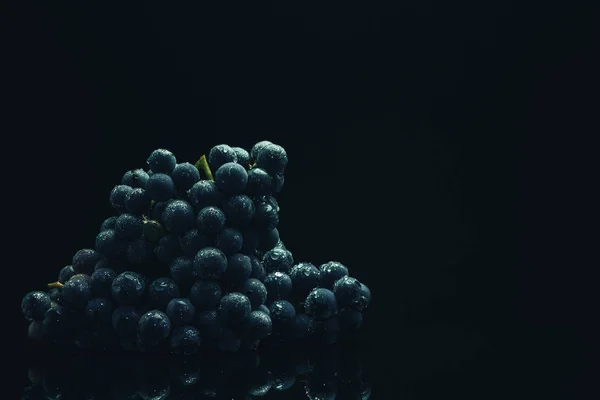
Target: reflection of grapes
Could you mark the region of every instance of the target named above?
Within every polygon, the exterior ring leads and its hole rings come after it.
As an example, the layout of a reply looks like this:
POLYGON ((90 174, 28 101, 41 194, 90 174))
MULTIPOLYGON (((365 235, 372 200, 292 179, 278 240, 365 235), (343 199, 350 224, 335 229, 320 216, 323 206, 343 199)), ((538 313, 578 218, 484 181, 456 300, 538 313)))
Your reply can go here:
MULTIPOLYGON (((279 204, 275 197, 282 187, 289 156, 283 147, 266 140, 254 145, 250 151, 224 144, 215 146, 195 164, 179 162, 173 153, 164 149, 154 150, 147 159, 147 169, 130 169, 110 192, 109 201, 116 214, 103 220, 93 247, 78 250, 46 291, 33 291, 25 295, 21 304, 30 339, 43 343, 73 343, 84 349, 170 352, 183 355, 211 349, 233 352, 257 349, 260 343, 295 341, 330 344, 360 328, 363 314, 371 299, 370 289, 350 275, 348 268, 340 262, 330 261, 318 267, 308 262, 297 262, 279 235, 279 204)), ((268 383, 275 390, 284 390, 293 383, 288 373, 268 383)), ((140 392, 155 398, 162 392, 151 389, 152 382, 140 392)), ((331 393, 318 391, 310 396, 325 396, 331 393)), ((253 390, 260 393, 267 387, 258 385, 253 390)))

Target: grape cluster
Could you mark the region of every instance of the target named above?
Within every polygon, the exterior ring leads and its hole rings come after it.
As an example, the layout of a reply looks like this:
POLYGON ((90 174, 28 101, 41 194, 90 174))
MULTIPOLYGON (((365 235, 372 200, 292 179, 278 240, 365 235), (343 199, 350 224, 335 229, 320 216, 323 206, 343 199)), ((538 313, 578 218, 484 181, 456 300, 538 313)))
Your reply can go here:
POLYGON ((22 300, 23 315, 30 321, 29 335, 32 339, 74 343, 81 348, 109 348, 119 345, 125 349, 147 351, 163 348, 177 354, 192 354, 205 347, 234 352, 241 348, 256 348, 262 339, 285 341, 296 339, 316 338, 326 343, 336 342, 340 334, 355 332, 361 325, 363 312, 370 302, 371 295, 368 287, 349 275, 348 267, 333 260, 318 267, 308 262, 296 262, 278 234, 279 205, 275 197, 282 189, 288 157, 282 146, 262 140, 249 151, 223 144, 214 147, 195 164, 178 162, 174 154, 164 149, 153 150, 147 161, 148 168, 128 170, 110 193, 109 200, 116 213, 102 222, 93 249, 81 249, 74 254, 71 264, 61 269, 56 282, 49 284, 49 290, 29 292, 22 300))
POLYGON ((164 399, 168 398, 191 399, 231 399, 274 398, 345 399, 368 400, 371 394, 368 376, 363 370, 360 357, 356 351, 340 351, 336 348, 320 349, 295 349, 285 346, 262 356, 255 352, 244 352, 190 358, 170 357, 149 358, 129 357, 82 357, 54 359, 50 362, 32 362, 28 372, 30 384, 23 391, 22 400, 72 399, 164 399))

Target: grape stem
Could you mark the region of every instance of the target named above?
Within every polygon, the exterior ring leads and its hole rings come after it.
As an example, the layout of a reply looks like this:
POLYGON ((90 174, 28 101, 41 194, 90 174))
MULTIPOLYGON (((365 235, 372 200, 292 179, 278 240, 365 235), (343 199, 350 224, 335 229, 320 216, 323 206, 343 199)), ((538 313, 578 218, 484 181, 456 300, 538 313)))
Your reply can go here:
POLYGON ((47 286, 52 289, 52 288, 56 288, 61 289, 64 287, 64 284, 59 281, 58 281, 47 284, 49 285, 47 286))
POLYGON ((196 162, 195 166, 198 170, 203 172, 210 181, 214 181, 214 179, 205 155, 202 155, 198 161, 196 162))

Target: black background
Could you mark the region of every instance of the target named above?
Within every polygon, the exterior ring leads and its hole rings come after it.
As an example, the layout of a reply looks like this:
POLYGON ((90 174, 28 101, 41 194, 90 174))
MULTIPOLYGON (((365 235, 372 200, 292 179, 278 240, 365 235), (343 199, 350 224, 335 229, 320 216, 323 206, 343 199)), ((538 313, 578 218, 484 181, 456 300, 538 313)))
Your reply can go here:
POLYGON ((582 345, 593 327, 594 269, 594 201, 596 152, 591 139, 597 131, 598 87, 594 14, 585 4, 534 4, 526 2, 299 2, 182 5, 155 1, 142 3, 34 2, 20 2, 9 26, 4 78, 8 84, 3 156, 6 163, 4 181, 6 252, 16 254, 5 270, 11 280, 9 307, 17 310, 21 295, 52 280, 77 249, 91 246, 102 219, 111 214, 107 195, 127 169, 142 167, 153 148, 169 148, 182 160, 193 162, 220 142, 249 149, 257 141, 268 139, 286 147, 290 160, 281 197, 280 235, 297 260, 319 263, 335 259, 348 265, 352 274, 372 287, 374 298, 362 332, 375 376, 373 399, 401 398, 396 394, 408 392, 417 399, 443 396, 486 397, 521 394, 542 398, 542 394, 585 392, 584 356, 593 350, 582 345))

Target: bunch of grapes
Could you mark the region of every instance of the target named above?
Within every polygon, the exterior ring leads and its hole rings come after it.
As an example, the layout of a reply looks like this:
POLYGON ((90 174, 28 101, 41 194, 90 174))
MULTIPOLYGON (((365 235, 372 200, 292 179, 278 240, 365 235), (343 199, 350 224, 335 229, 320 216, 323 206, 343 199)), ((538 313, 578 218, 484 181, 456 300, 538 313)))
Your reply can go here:
POLYGON ((147 169, 135 169, 125 172, 121 182, 110 193, 110 203, 117 214, 104 220, 96 237, 94 249, 81 249, 75 253, 70 264, 60 270, 57 281, 50 284, 48 291, 32 291, 22 299, 22 312, 29 322, 29 337, 37 340, 74 343, 80 348, 110 348, 118 345, 128 350, 145 351, 165 349, 178 354, 193 354, 202 346, 232 352, 242 348, 256 348, 261 340, 287 341, 297 339, 316 338, 327 343, 336 342, 340 334, 357 331, 362 322, 362 313, 369 304, 371 295, 367 286, 350 276, 347 266, 335 261, 316 266, 308 262, 296 262, 278 235, 279 206, 275 196, 282 190, 288 157, 282 146, 262 140, 249 151, 223 144, 214 147, 195 164, 178 162, 174 154, 164 149, 153 150, 147 161, 147 169))

